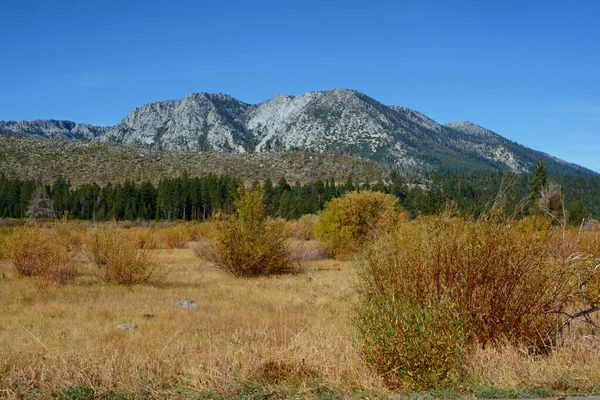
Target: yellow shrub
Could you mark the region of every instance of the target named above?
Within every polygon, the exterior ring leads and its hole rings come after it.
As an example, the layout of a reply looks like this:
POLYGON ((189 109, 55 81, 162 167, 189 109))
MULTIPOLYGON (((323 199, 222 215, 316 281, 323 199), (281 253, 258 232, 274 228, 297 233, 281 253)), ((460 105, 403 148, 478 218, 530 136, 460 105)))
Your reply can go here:
POLYGON ((190 223, 185 226, 188 231, 189 240, 194 241, 199 241, 207 237, 211 233, 212 229, 212 224, 209 222, 204 222, 200 223, 190 223))
MULTIPOLYGON (((381 236, 365 252, 360 261, 361 270, 360 299, 355 317, 365 358, 395 386, 400 381, 410 386, 438 385, 422 374, 432 375, 424 369, 423 354, 433 351, 453 359, 462 350, 455 347, 465 343, 491 345, 502 343, 524 344, 530 348, 543 349, 557 339, 564 310, 573 298, 576 280, 572 270, 564 267, 554 256, 556 244, 562 236, 560 231, 532 229, 529 222, 510 221, 498 222, 482 220, 472 222, 459 219, 438 217, 400 226, 396 231, 381 236), (406 320, 423 327, 418 332, 418 343, 406 341, 417 334, 404 324, 406 320), (439 339, 445 345, 437 348, 434 342, 439 339), (417 363, 419 374, 410 364, 417 363), (464 334, 468 340, 455 340, 464 334), (380 332, 369 331, 369 325, 380 332), (421 314, 420 309, 432 311, 421 314)), ((451 372, 436 364, 431 364, 435 374, 448 377, 451 372)))
POLYGON ((107 282, 125 285, 130 285, 150 282, 152 280, 156 281, 162 277, 157 275, 158 269, 158 264, 152 258, 151 254, 147 251, 138 249, 135 242, 124 231, 109 227, 96 228, 91 234, 88 245, 92 260, 96 263, 99 268, 99 274, 100 278, 107 282))
POLYGON ((148 250, 161 248, 163 245, 162 240, 159 236, 155 229, 151 228, 141 227, 134 227, 127 230, 128 235, 135 244, 136 247, 140 249, 148 249, 148 250))
POLYGON ((379 192, 365 191, 361 192, 351 192, 340 198, 334 199, 327 203, 315 226, 315 236, 325 244, 330 255, 338 257, 343 257, 355 254, 364 244, 366 240, 380 232, 388 231, 399 223, 406 220, 406 215, 401 211, 396 197, 379 192))
POLYGON ((82 247, 85 240, 85 229, 79 224, 75 222, 66 219, 62 219, 62 220, 52 225, 51 226, 57 236, 61 237, 69 249, 70 251, 78 249, 82 247))
POLYGON ((23 228, 16 229, 6 244, 6 255, 10 260, 16 272, 22 276, 34 276, 60 283, 66 283, 72 280, 76 277, 76 269, 75 264, 70 260, 69 249, 65 240, 50 229, 37 227, 23 228))
POLYGON ((292 237, 301 240, 310 240, 314 239, 314 232, 315 226, 319 219, 317 215, 312 214, 308 214, 303 216, 299 219, 295 221, 289 221, 288 224, 290 233, 292 237))
POLYGON ((171 249, 178 248, 178 249, 186 247, 187 242, 191 240, 191 234, 189 229, 183 225, 178 226, 167 228, 163 228, 159 230, 161 239, 164 244, 166 248, 171 249))
POLYGON ((258 191, 251 191, 243 194, 235 205, 237 210, 235 216, 222 216, 214 222, 214 232, 205 248, 196 252, 200 256, 208 256, 218 267, 236 276, 250 276, 274 274, 291 272, 295 269, 292 264, 289 250, 287 246, 287 238, 284 225, 281 221, 265 221, 262 193, 258 191))
POLYGON ((0 234, 0 260, 4 259, 6 256, 6 248, 7 236, 5 235, 0 234))
POLYGON ((577 228, 572 228, 563 233, 564 238, 561 242, 561 246, 557 252, 564 264, 564 268, 575 270, 581 286, 580 296, 581 304, 584 308, 600 305, 600 232, 596 231, 583 230, 581 231, 577 228))

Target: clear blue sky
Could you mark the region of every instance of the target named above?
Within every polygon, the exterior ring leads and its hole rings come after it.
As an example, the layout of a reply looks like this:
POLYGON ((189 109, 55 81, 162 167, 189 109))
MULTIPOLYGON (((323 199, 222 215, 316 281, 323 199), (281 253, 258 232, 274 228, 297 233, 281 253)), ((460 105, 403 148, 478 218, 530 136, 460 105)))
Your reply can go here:
POLYGON ((359 90, 389 105, 403 105, 422 111, 439 122, 470 120, 523 144, 600 171, 600 1, 512 1, 352 1, 270 1, 0 0, 0 120, 65 119, 102 125, 114 125, 133 108, 152 101, 181 98, 192 92, 223 92, 250 103, 261 102, 279 93, 292 94, 342 87, 359 90))

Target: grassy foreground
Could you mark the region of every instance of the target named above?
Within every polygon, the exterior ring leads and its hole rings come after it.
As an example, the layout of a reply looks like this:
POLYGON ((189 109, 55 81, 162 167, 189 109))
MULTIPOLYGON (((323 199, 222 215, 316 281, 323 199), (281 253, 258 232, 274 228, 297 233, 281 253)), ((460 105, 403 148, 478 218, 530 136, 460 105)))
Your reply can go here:
MULTIPOLYGON (((426 394, 392 393, 384 386, 384 379, 369 368, 360 357, 350 317, 356 298, 357 270, 352 262, 327 259, 301 261, 302 269, 296 274, 240 279, 217 270, 208 262, 200 259, 194 254, 195 242, 187 241, 178 246, 161 246, 148 250, 163 274, 161 282, 151 285, 122 286, 104 283, 98 276, 97 268, 81 248, 76 248, 74 258, 80 275, 68 285, 42 284, 36 279, 18 277, 1 252, 0 269, 7 277, 0 280, 0 398, 53 398, 76 399, 101 398, 301 398, 474 397, 520 397, 565 394, 598 393, 600 380, 600 339, 590 335, 588 327, 572 325, 564 344, 548 356, 535 356, 513 345, 487 347, 476 351, 464 367, 467 379, 462 386, 451 390, 426 394), (178 301, 195 300, 195 307, 178 307, 178 301), (134 329, 117 329, 121 324, 136 324, 134 329)), ((318 247, 314 241, 302 242, 303 248, 318 247)), ((66 228, 56 227, 57 233, 65 234, 66 228)), ((10 229, 2 233, 10 236, 10 229)))

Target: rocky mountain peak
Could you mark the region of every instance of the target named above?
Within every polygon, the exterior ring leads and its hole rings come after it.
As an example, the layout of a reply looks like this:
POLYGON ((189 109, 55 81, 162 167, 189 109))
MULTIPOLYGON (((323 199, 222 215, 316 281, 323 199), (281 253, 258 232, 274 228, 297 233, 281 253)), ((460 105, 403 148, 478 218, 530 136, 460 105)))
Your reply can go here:
POLYGON ((39 136, 72 139, 110 141, 165 150, 183 150, 243 153, 250 152, 278 152, 294 150, 357 156, 415 173, 434 170, 503 170, 507 168, 516 172, 531 171, 538 157, 545 159, 549 171, 566 169, 586 173, 591 172, 579 167, 562 162, 547 155, 521 146, 491 131, 470 122, 460 122, 441 125, 421 112, 404 107, 388 106, 356 90, 337 88, 331 90, 309 92, 295 96, 281 94, 259 104, 248 104, 224 93, 191 93, 182 99, 150 103, 134 109, 115 126, 106 128, 64 121, 0 122, 0 133, 7 135, 39 136))
POLYGON ((463 121, 459 122, 449 123, 443 125, 450 128, 470 135, 482 137, 495 137, 499 136, 494 132, 474 123, 467 121, 463 121))

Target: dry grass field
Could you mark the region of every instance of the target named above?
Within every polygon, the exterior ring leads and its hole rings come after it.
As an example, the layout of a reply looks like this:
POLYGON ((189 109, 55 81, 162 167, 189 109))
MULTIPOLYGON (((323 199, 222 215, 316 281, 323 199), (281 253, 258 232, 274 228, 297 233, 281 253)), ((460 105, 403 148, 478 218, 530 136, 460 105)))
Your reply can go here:
MULTIPOLYGON (((151 245, 150 256, 159 265, 161 281, 139 285, 125 286, 103 282, 82 243, 72 251, 79 275, 69 284, 49 284, 33 277, 18 277, 5 252, 0 253, 0 270, 6 277, 0 279, 0 399, 85 398, 280 398, 382 398, 394 395, 384 384, 384 379, 368 367, 361 357, 351 321, 351 313, 356 300, 357 268, 353 262, 328 259, 305 259, 298 273, 254 278, 237 278, 221 271, 195 255, 196 241, 190 241, 191 233, 182 246, 151 245), (179 301, 195 300, 193 307, 180 307, 179 301), (136 324, 134 329, 118 329, 122 324, 136 324)), ((570 330, 565 344, 549 356, 533 355, 513 345, 491 346, 477 350, 464 367, 464 383, 442 396, 514 397, 522 394, 593 393, 600 384, 600 341, 588 328, 575 326, 570 330)), ((89 228, 53 228, 57 235, 85 235, 89 228)), ((129 231, 147 238, 169 228, 138 228, 129 231)), ((312 240, 299 243, 302 254, 312 254, 310 248, 320 249, 320 245, 312 240)), ((8 228, 0 239, 11 236, 8 228)), ((198 227, 184 227, 187 233, 198 227)))
POLYGON ((348 393, 354 389, 374 390, 380 388, 379 380, 370 374, 360 361, 351 341, 348 313, 353 297, 354 272, 350 263, 330 260, 316 260, 303 263, 303 270, 300 274, 250 279, 239 279, 218 271, 195 256, 190 242, 187 248, 152 250, 152 254, 167 274, 161 284, 127 287, 104 284, 96 278, 95 268, 83 256, 79 256, 81 276, 72 284, 40 288, 35 279, 17 278, 6 261, 1 265, 8 277, 0 282, 0 386, 5 397, 25 394, 32 398, 58 392, 63 388, 83 385, 151 395, 190 395, 210 391, 235 394, 250 384, 279 391, 284 388, 308 395, 313 391, 332 390, 348 393), (178 301, 195 300, 195 307, 178 307, 178 301), (118 330, 119 324, 137 324, 134 330, 118 330))

